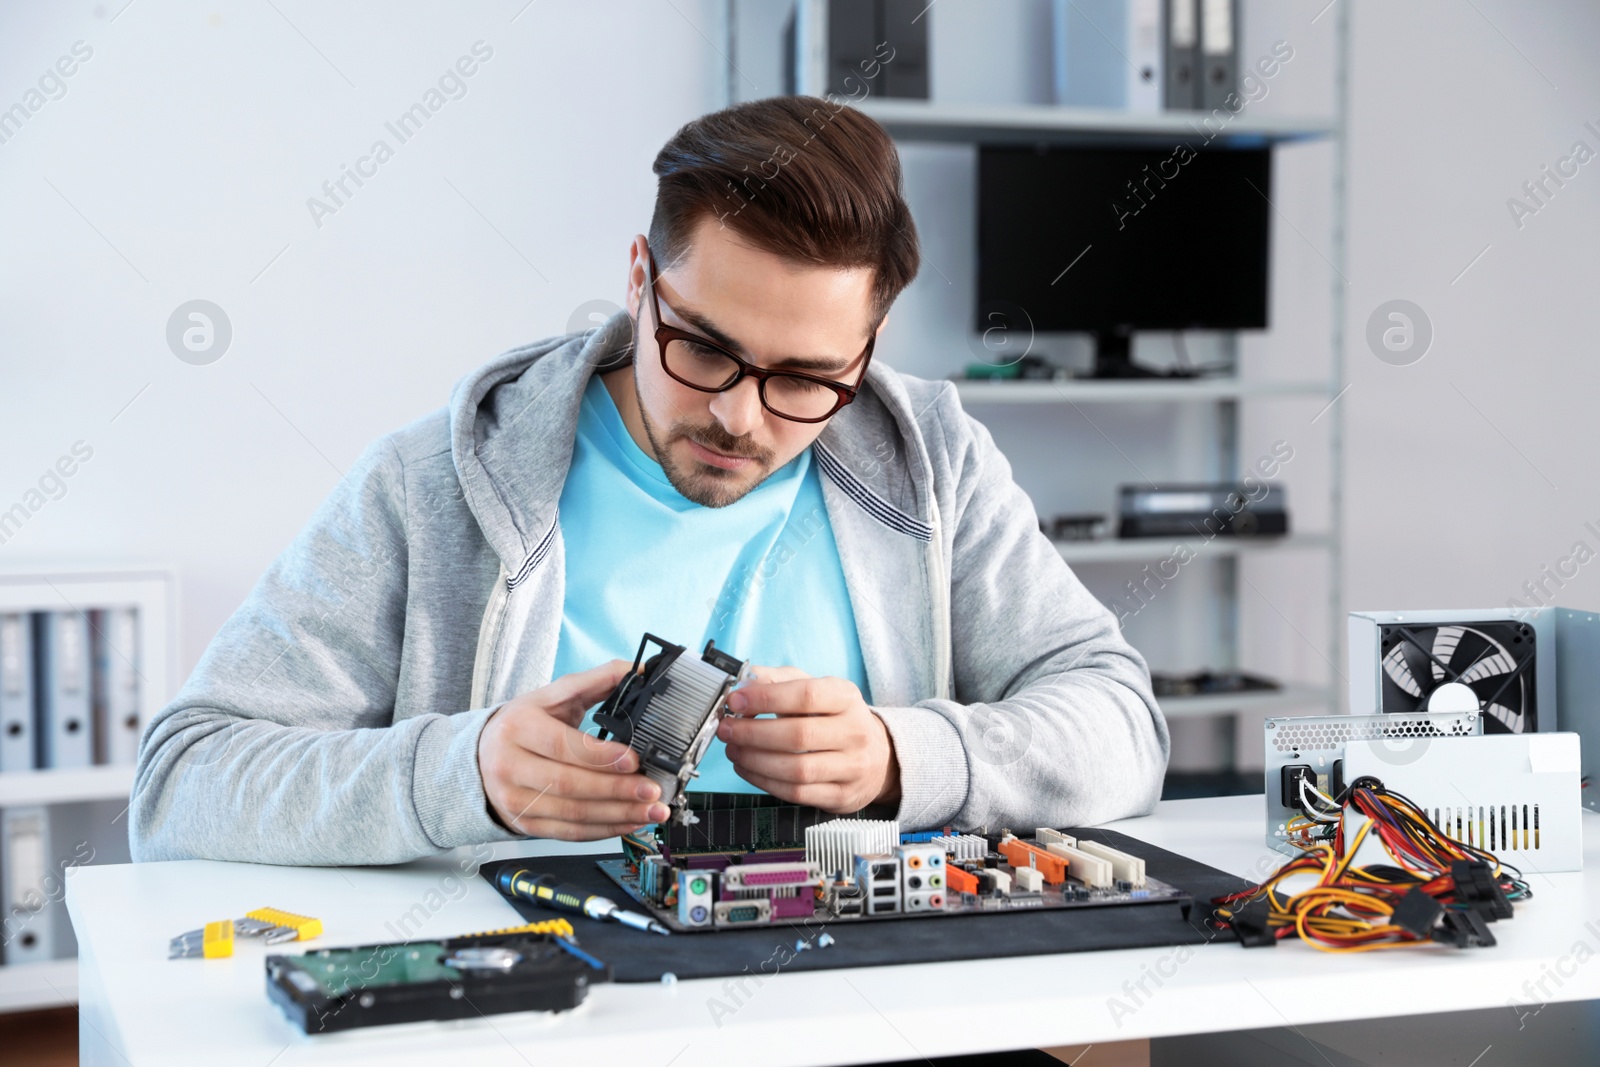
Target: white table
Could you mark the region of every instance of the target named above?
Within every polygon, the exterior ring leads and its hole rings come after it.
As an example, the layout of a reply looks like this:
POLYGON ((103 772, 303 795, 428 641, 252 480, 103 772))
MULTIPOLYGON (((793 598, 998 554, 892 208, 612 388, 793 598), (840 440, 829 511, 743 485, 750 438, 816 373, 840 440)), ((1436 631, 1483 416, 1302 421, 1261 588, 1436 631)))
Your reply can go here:
MULTIPOLYGON (((829 1064, 1099 1042, 1482 1008, 1502 1008, 1555 967, 1572 973, 1546 985, 1548 1002, 1600 999, 1600 962, 1570 956, 1579 941, 1600 959, 1600 835, 1588 833, 1586 873, 1531 877, 1536 899, 1493 928, 1500 945, 1487 950, 1383 952, 1333 956, 1296 943, 1246 952, 1230 939, 1189 949, 1159 948, 782 974, 757 983, 709 980, 597 986, 576 1011, 560 1014, 516 1013, 453 1023, 417 1023, 307 1038, 266 998, 262 945, 242 941, 231 960, 167 960, 166 943, 174 933, 267 904, 320 917, 328 931, 315 947, 400 940, 392 924, 419 905, 428 918, 412 938, 446 936, 517 923, 521 918, 480 878, 455 875, 467 851, 393 868, 286 868, 201 861, 75 868, 69 872, 67 898, 79 945, 82 1064, 300 1064, 473 1062, 478 1067, 618 1063, 686 1067, 829 1064), (713 1019, 713 1000, 736 1010, 713 1019)), ((1115 829, 1254 880, 1283 859, 1264 844, 1260 796, 1165 802, 1154 816, 1113 824, 1115 829)), ((496 857, 544 851, 589 851, 540 842, 500 848, 496 857)))

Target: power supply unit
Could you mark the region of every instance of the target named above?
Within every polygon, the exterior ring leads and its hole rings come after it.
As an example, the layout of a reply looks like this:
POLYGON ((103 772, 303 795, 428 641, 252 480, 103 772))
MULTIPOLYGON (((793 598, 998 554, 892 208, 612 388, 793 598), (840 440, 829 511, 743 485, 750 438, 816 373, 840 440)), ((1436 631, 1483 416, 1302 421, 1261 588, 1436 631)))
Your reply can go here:
MULTIPOLYGON (((1476 711, 1483 716, 1483 733, 1522 735, 1560 730, 1577 733, 1582 741, 1582 773, 1591 779, 1600 765, 1600 613, 1553 607, 1510 607, 1483 609, 1351 612, 1348 619, 1349 709, 1352 715, 1476 711)), ((1600 810, 1600 797, 1585 796, 1584 805, 1600 810)))

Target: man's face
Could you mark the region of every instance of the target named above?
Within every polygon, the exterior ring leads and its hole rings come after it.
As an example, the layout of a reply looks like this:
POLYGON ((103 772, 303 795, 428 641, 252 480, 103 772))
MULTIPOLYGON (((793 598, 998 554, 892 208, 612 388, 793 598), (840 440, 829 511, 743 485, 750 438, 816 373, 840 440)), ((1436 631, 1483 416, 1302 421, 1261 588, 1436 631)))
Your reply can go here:
MULTIPOLYGON (((757 367, 814 373, 853 386, 859 378, 871 320, 872 269, 801 266, 739 242, 734 233, 709 217, 701 221, 685 255, 671 264, 657 257, 656 291, 664 323, 716 341, 757 367)), ((824 430, 826 423, 799 423, 776 416, 761 404, 755 379, 747 377, 726 392, 706 393, 681 384, 665 372, 654 337, 656 324, 645 282, 647 241, 639 235, 632 247, 628 299, 635 316, 636 348, 630 383, 612 383, 613 395, 632 393, 636 404, 618 403, 626 424, 641 449, 654 456, 673 486, 686 498, 707 507, 722 507, 733 503, 802 452, 824 430)))

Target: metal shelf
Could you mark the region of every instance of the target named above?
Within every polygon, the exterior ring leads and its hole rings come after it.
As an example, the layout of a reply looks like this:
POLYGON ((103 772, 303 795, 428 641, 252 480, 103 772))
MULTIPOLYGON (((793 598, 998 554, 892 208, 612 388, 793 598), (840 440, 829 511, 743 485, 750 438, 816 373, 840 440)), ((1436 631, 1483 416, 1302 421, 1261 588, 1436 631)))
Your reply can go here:
POLYGON ((1058 551, 1068 563, 1077 564, 1120 562, 1139 562, 1163 559, 1172 554, 1179 545, 1186 547, 1197 557, 1230 558, 1248 554, 1278 552, 1293 550, 1324 550, 1332 546, 1332 539, 1326 534, 1313 533, 1271 537, 1217 537, 1209 541, 1153 538, 1112 539, 1080 542, 1062 541, 1055 542, 1058 551))
POLYGON ((126 799, 130 798, 134 777, 134 768, 131 764, 60 770, 17 771, 0 773, 0 807, 79 802, 109 799, 126 799))
POLYGON ((1237 114, 1181 111, 1138 113, 1124 110, 1043 105, 962 105, 881 98, 864 100, 854 106, 883 125, 893 137, 902 141, 948 143, 1018 143, 1159 145, 1173 148, 1180 141, 1196 146, 1215 141, 1235 148, 1325 139, 1337 131, 1334 119, 1284 118, 1245 113, 1237 114))
POLYGON ((1203 717, 1235 713, 1269 713, 1316 706, 1325 710, 1330 701, 1331 691, 1326 687, 1297 684, 1291 684, 1277 690, 1195 696, 1158 698, 1158 705, 1168 719, 1203 717))
POLYGON ((1201 378, 1191 379, 1086 380, 1074 379, 990 381, 960 379, 955 384, 963 404, 994 403, 999 404, 1133 403, 1146 402, 1203 402, 1254 397, 1331 397, 1334 393, 1327 382, 1246 380, 1235 378, 1201 378))
POLYGON ((5 1013, 73 1006, 77 1001, 78 979, 78 964, 76 959, 62 959, 20 964, 0 965, 0 1013, 5 1013))

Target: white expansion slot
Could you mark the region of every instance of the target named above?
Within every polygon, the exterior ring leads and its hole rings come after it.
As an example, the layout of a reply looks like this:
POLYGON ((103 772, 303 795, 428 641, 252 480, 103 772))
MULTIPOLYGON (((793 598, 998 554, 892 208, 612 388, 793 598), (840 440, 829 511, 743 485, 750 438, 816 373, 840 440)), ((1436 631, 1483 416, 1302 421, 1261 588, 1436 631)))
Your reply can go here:
POLYGON ((1146 883, 1146 865, 1144 860, 1103 844, 1087 840, 1080 840, 1077 845, 1079 849, 1109 862, 1115 878, 1130 883, 1133 887, 1142 888, 1146 883))

